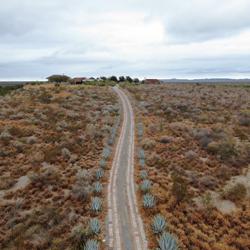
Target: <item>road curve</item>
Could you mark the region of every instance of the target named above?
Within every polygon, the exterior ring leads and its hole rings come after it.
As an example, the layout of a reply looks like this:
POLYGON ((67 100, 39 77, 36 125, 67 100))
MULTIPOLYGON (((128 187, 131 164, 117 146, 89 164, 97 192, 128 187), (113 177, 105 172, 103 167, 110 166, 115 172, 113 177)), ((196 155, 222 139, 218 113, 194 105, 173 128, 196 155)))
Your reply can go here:
POLYGON ((147 242, 141 218, 139 214, 135 192, 134 175, 134 116, 132 107, 126 94, 118 87, 113 88, 119 97, 122 104, 123 112, 123 122, 122 127, 118 141, 112 166, 108 188, 108 238, 107 236, 108 249, 119 250, 147 250, 147 242))

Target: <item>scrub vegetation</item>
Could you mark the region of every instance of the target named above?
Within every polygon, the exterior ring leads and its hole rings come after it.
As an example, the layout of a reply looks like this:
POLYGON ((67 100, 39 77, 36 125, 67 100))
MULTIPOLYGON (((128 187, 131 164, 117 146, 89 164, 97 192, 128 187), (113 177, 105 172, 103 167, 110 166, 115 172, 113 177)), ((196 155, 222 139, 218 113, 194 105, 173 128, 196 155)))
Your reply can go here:
POLYGON ((106 187, 108 180, 108 171, 111 164, 113 147, 120 123, 120 109, 117 96, 109 87, 81 86, 72 86, 48 84, 41 85, 27 85, 0 98, 0 170, 1 174, 0 187, 0 249, 103 249, 104 229, 104 222, 107 208, 106 201, 106 187))
POLYGON ((182 84, 146 85, 136 86, 125 86, 136 108, 137 138, 137 167, 138 201, 149 241, 149 249, 170 249, 245 250, 250 248, 250 204, 249 200, 250 192, 250 89, 245 87, 210 85, 182 84))

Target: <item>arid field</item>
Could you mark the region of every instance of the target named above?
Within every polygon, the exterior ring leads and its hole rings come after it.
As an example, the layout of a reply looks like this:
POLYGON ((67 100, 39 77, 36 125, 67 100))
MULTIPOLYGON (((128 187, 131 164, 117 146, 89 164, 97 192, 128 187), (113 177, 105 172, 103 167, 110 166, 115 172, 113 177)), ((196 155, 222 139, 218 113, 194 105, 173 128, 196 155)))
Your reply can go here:
POLYGON ((250 249, 250 98, 250 87, 244 86, 196 85, 169 84, 165 85, 146 85, 126 87, 136 110, 137 138, 137 166, 138 200, 145 225, 150 249, 154 249, 159 243, 161 230, 166 230, 178 241, 180 249, 201 250, 245 250, 250 249), (160 213, 160 217, 156 218, 160 213))
POLYGON ((1 174, 0 181, 0 249, 83 249, 84 245, 91 246, 100 246, 104 233, 104 218, 106 214, 106 187, 108 176, 106 171, 109 167, 112 153, 112 148, 120 122, 118 98, 110 87, 79 86, 62 86, 51 84, 34 86, 26 86, 0 98, 0 170, 1 174))

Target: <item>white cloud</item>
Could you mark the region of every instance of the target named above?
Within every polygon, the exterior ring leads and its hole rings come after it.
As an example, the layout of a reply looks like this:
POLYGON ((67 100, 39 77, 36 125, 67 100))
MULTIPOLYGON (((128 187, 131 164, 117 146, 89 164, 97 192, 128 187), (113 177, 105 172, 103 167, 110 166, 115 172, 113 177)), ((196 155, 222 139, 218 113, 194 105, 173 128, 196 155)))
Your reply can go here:
POLYGON ((46 0, 42 1, 22 0, 10 0, 0 4, 0 78, 41 78, 53 73, 66 73, 72 75, 100 75, 109 74, 143 76, 179 77, 214 76, 243 75, 250 74, 250 17, 249 13, 250 5, 249 0, 191 0, 187 1, 179 0, 129 0, 125 1, 115 0, 104 1, 98 0, 87 1, 77 0, 68 1, 64 0, 46 0))

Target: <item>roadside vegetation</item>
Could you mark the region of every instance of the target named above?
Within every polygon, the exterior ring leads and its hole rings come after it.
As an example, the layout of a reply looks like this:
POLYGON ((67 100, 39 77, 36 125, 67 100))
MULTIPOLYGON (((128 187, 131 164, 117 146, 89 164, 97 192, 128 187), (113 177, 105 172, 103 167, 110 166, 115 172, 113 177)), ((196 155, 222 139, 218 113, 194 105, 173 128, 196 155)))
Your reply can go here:
POLYGON ((16 85, 14 86, 0 86, 0 96, 3 96, 10 93, 15 90, 23 88, 23 86, 21 85, 16 85))
POLYGON ((21 91, 15 90, 10 94, 0 98, 0 173, 0 249, 80 249, 103 249, 104 229, 104 223, 107 209, 105 188, 108 181, 108 172, 112 158, 112 151, 120 123, 120 109, 117 97, 109 87, 83 86, 73 86, 49 84, 41 85, 25 85, 21 91))
POLYGON ((141 212, 143 216, 150 249, 173 249, 244 250, 249 249, 250 227, 250 168, 250 89, 243 87, 187 84, 167 84, 165 85, 144 85, 136 86, 128 85, 124 87, 129 93, 136 107, 137 133, 137 171, 138 197, 141 212))

